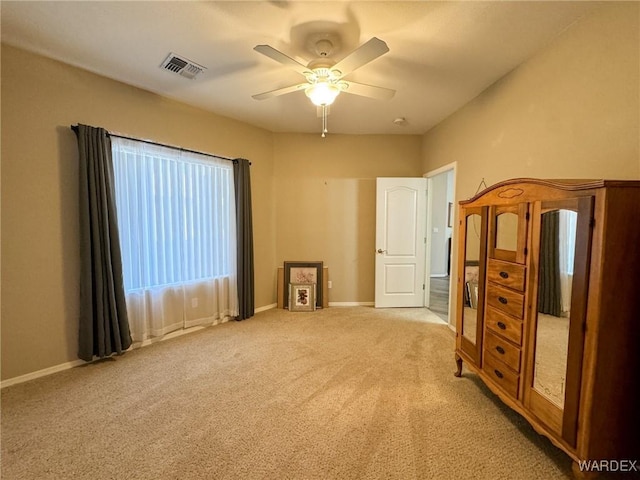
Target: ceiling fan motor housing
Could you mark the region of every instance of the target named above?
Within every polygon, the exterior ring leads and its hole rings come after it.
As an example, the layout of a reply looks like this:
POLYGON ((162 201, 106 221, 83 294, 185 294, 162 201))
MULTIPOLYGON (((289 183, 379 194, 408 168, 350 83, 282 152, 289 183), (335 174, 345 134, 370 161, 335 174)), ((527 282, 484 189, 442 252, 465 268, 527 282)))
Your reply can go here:
POLYGON ((321 39, 316 42, 315 50, 317 55, 321 57, 329 57, 331 54, 333 49, 333 45, 331 41, 327 39, 321 39))
POLYGON ((304 48, 311 54, 315 56, 326 58, 337 53, 341 50, 341 41, 340 37, 337 33, 326 31, 322 32, 317 32, 307 35, 304 48))

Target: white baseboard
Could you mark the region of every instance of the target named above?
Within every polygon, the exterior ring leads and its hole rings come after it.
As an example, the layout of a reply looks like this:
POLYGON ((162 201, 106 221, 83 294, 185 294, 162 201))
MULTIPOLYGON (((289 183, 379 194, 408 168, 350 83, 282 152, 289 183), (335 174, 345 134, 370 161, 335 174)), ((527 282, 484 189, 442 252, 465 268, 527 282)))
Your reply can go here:
POLYGON ((277 303, 274 303, 272 304, 256 308, 255 311, 255 313, 259 313, 263 311, 269 310, 277 307, 277 303))
POLYGON ((329 307, 342 307, 361 306, 374 306, 374 302, 329 302, 329 307))
POLYGON ((80 359, 68 362, 51 367, 8 379, 0 382, 0 389, 31 380, 76 367, 85 364, 86 362, 80 359))
MULTIPOLYGON (((0 381, 0 389, 56 373, 89 363, 79 359, 73 361, 67 362, 57 365, 8 379, 0 381)), ((171 332, 160 337, 145 340, 141 342, 135 342, 128 350, 140 348, 159 342, 171 339, 203 329, 213 325, 195 326, 171 332)), ((255 313, 268 310, 277 307, 277 303, 264 306, 255 309, 255 313)), ((230 319, 226 318, 222 321, 218 321, 216 324, 224 323, 230 319)))

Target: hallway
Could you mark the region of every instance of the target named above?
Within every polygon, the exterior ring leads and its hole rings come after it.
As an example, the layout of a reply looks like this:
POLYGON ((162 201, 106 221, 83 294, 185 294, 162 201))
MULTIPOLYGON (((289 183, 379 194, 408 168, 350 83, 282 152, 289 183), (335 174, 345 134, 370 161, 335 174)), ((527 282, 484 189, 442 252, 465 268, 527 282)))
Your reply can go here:
POLYGON ((444 277, 431 277, 430 282, 430 310, 435 313, 446 322, 448 322, 449 289, 450 276, 444 277))

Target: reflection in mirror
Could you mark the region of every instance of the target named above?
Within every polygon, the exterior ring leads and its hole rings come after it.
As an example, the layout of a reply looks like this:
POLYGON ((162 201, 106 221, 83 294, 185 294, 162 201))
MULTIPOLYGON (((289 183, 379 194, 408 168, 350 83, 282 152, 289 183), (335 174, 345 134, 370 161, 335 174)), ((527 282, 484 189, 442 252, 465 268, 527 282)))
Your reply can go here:
POLYGON ((473 214, 466 217, 465 261, 465 286, 463 294, 464 298, 463 324, 462 335, 474 344, 476 343, 477 321, 478 285, 479 269, 480 243, 481 215, 473 214))
POLYGON ((502 213, 496 216, 496 239, 495 248, 502 250, 513 251, 517 251, 518 229, 518 215, 514 213, 502 213))
POLYGON ((568 348, 571 293, 573 273, 576 231, 577 213, 570 210, 552 210, 542 214, 539 268, 538 299, 538 309, 535 360, 534 379, 533 388, 560 408, 564 408, 568 348))

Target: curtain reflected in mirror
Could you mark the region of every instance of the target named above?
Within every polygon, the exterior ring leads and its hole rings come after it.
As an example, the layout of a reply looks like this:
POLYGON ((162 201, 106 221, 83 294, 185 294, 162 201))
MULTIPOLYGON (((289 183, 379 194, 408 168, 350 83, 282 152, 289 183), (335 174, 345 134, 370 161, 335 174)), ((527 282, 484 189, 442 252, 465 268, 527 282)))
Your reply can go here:
POLYGON ((533 388, 560 408, 564 407, 565 394, 571 296, 571 289, 573 278, 577 213, 570 210, 552 210, 541 214, 541 232, 539 270, 535 364, 533 388))
POLYGON ((517 251, 518 231, 518 215, 514 213, 502 213, 496 216, 496 229, 495 248, 508 251, 517 251))
POLYGON ((462 332, 463 336, 476 345, 477 325, 478 290, 479 268, 480 245, 481 215, 473 214, 466 217, 465 261, 465 275, 464 290, 462 293, 464 297, 463 325, 462 332))

